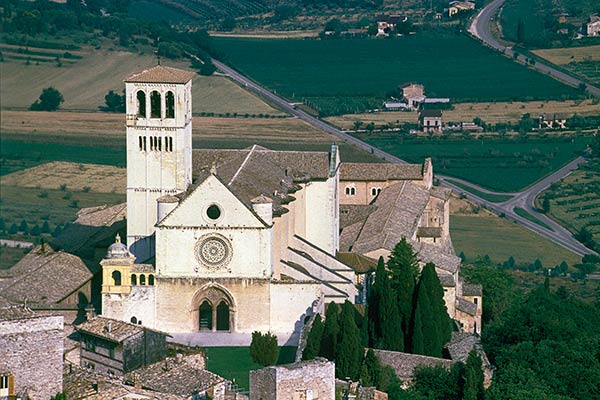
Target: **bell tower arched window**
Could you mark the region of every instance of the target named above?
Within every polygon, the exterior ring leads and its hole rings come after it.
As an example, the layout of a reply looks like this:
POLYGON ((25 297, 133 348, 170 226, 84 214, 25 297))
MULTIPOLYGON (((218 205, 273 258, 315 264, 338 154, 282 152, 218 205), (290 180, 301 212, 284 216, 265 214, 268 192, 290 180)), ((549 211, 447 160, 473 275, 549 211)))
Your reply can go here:
POLYGON ((151 94, 150 98, 151 112, 151 118, 161 118, 161 96, 159 92, 157 91, 152 91, 151 94))
POLYGON ((166 102, 166 118, 175 118, 175 100, 173 92, 169 91, 166 94, 165 98, 166 102))
POLYGON ((135 286, 136 284, 137 286, 137 276, 134 274, 132 274, 131 277, 131 285, 135 286))
POLYGON ((112 273, 113 285, 116 286, 120 286, 121 284, 121 272, 119 271, 113 271, 112 273))
POLYGON ((139 277, 139 284, 142 285, 146 285, 146 278, 144 274, 141 274, 139 277))
POLYGON ((146 111, 146 95, 144 91, 140 90, 139 90, 136 95, 137 99, 137 115, 138 117, 147 118, 146 111))

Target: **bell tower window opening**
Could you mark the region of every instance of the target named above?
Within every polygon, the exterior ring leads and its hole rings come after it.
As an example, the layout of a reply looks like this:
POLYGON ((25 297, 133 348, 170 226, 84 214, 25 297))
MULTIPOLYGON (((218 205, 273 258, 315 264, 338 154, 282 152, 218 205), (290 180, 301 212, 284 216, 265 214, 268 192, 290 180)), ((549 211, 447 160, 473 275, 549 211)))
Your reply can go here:
POLYGON ((149 273, 148 280, 148 285, 153 286, 155 282, 154 281, 154 275, 150 274, 149 273))
POLYGON ((131 316, 130 322, 134 324, 137 324, 137 319, 134 315, 132 318, 131 316))
POLYGON ((172 152, 173 150, 173 139, 174 138, 170 137, 168 139, 169 144, 168 149, 169 147, 169 152, 172 152))
POLYGON ((144 274, 141 274, 139 278, 139 281, 140 285, 146 285, 146 278, 144 274))
POLYGON ((137 115, 138 117, 147 118, 146 109, 146 95, 144 91, 140 90, 139 90, 136 95, 137 101, 137 115))
POLYGON ((121 272, 119 271, 113 271, 112 273, 113 285, 116 286, 120 286, 121 284, 121 272))
POLYGON ((142 136, 140 136, 138 137, 139 147, 139 151, 143 151, 143 140, 142 136))
POLYGON ((137 276, 134 274, 132 274, 131 277, 131 285, 135 286, 136 284, 137 286, 137 276))
POLYGON ((151 118, 161 118, 161 96, 159 92, 157 91, 152 91, 150 98, 151 112, 151 118))
POLYGON ((143 138, 143 151, 146 151, 147 149, 147 145, 146 147, 147 142, 146 137, 145 135, 143 138))
POLYGON ((174 96, 173 92, 169 91, 166 94, 165 98, 166 102, 166 118, 175 118, 175 107, 174 96))
POLYGON ((157 137, 158 143, 158 151, 162 151, 162 137, 157 137))

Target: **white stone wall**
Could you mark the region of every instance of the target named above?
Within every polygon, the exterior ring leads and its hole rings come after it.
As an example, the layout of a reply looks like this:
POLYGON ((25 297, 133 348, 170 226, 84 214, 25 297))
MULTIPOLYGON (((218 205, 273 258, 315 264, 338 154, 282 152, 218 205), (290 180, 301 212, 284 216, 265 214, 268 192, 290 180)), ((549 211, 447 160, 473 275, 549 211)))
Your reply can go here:
POLYGON ((321 285, 318 283, 292 283, 280 282, 270 284, 270 331, 278 333, 299 333, 303 325, 304 318, 312 309, 312 303, 321 296, 321 285))
POLYGON ((325 181, 315 181, 311 182, 306 185, 306 239, 329 253, 334 254, 339 250, 339 211, 338 192, 337 194, 339 180, 337 175, 325 181))
POLYGON ((130 322, 132 317, 135 317, 138 322, 141 321, 143 326, 156 328, 156 320, 155 316, 156 308, 155 296, 156 286, 132 286, 130 294, 116 294, 102 293, 102 316, 120 320, 130 322))

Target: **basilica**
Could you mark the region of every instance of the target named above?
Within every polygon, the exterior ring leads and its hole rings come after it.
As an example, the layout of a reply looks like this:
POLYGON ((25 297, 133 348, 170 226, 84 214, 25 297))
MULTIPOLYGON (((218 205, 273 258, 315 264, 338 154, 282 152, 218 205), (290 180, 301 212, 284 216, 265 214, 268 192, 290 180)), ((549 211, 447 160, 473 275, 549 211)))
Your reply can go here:
POLYGON ((363 303, 365 280, 379 256, 387 257, 398 241, 405 237, 412 244, 422 263, 434 262, 444 289, 448 312, 466 332, 481 332, 481 287, 464 284, 460 277, 460 260, 454 253, 449 233, 449 191, 433 186, 433 169, 430 159, 418 165, 340 163, 339 148, 334 143, 328 152, 275 151, 257 145, 237 150, 192 149, 192 106, 191 86, 194 73, 159 65, 126 78, 127 182, 127 235, 124 242, 118 236, 102 262, 102 312, 104 316, 148 326, 171 334, 212 335, 228 345, 228 336, 270 331, 278 335, 281 343, 295 343, 307 315, 323 311, 324 304, 331 302, 363 303))

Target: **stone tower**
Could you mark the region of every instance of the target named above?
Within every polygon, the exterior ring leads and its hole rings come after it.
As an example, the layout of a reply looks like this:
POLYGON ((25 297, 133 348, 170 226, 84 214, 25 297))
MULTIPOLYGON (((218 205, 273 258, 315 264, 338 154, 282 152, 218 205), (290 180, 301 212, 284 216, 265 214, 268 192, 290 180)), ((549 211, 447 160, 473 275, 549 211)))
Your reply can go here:
POLYGON ((154 256, 154 226, 157 222, 157 199, 162 196, 175 194, 186 190, 191 182, 192 152, 192 109, 191 80, 195 73, 159 65, 126 78, 127 180, 127 245, 140 263, 154 256))

